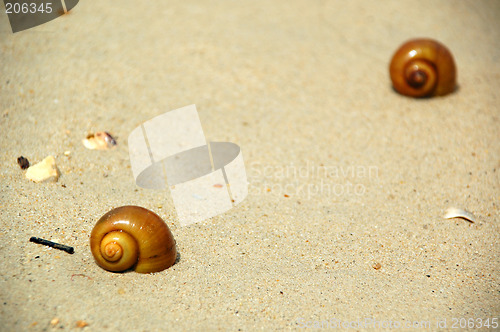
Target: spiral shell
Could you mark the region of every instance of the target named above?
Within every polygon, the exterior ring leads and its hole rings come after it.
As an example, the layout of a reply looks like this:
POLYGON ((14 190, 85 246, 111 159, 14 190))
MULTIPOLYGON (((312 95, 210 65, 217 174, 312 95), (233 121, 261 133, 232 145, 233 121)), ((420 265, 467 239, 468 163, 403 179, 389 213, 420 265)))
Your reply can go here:
POLYGON ((123 206, 114 209, 102 216, 93 228, 90 238, 91 251, 97 264, 104 269, 115 272, 119 272, 132 269, 140 273, 159 272, 173 265, 177 255, 174 237, 165 222, 156 214, 144 208, 136 206, 123 206))
POLYGON ((413 97, 423 97, 440 96, 445 95, 454 91, 456 87, 456 66, 451 52, 442 44, 437 41, 430 39, 413 39, 405 43, 397 50, 392 59, 390 65, 390 76, 395 90, 401 94, 413 97))

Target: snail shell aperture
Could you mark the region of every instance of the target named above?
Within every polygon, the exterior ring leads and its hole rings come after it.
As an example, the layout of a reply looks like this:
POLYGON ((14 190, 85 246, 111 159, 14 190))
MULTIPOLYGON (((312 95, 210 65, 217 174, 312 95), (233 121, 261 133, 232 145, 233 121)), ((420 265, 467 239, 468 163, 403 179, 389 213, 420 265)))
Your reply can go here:
POLYGON ((392 59, 390 65, 390 76, 395 90, 401 94, 413 97, 423 97, 440 96, 445 95, 454 91, 456 87, 456 66, 451 52, 442 44, 437 41, 430 39, 414 39, 406 42, 397 50, 392 59))
POLYGON ((154 212, 138 206, 124 206, 114 209, 102 216, 91 231, 90 242, 91 250, 97 264, 104 269, 115 272, 119 272, 132 269, 140 273, 158 272, 168 268, 174 264, 177 256, 175 241, 170 230, 164 221, 154 212))

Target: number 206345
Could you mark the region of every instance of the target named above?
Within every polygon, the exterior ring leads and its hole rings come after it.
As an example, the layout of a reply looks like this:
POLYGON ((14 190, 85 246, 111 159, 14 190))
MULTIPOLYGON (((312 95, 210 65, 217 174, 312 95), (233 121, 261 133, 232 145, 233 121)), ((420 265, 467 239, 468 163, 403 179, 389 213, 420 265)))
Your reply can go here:
POLYGON ((456 329, 477 328, 475 329, 484 328, 490 328, 495 329, 499 327, 498 318, 488 318, 484 319, 480 318, 451 318, 451 328, 453 329, 458 328, 456 329))
POLYGON ((4 5, 6 5, 6 14, 17 14, 21 13, 25 14, 32 13, 30 14, 41 13, 45 13, 49 14, 52 13, 52 2, 38 3, 33 2, 29 3, 12 3, 8 2, 4 5))

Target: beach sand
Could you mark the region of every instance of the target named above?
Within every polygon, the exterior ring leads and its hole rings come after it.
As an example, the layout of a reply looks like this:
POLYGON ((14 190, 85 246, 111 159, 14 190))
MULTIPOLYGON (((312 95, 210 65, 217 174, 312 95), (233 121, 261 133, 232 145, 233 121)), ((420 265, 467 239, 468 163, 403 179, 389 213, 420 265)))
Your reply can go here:
POLYGON ((278 330, 345 324, 353 328, 424 327, 450 329, 473 317, 475 327, 500 315, 499 241, 500 165, 500 3, 496 1, 260 1, 144 2, 125 0, 113 2, 82 0, 70 13, 38 27, 13 34, 6 14, 0 14, 0 258, 0 331, 44 331, 77 329, 77 321, 86 321, 85 331, 278 330), (232 141, 241 147, 249 183, 249 195, 231 211, 189 226, 181 227, 169 192, 138 188, 132 175, 126 138, 135 127, 159 114, 195 103, 208 141, 232 141), (89 236, 95 222, 111 208, 133 204, 150 209, 165 219, 176 239, 180 260, 172 267, 156 274, 110 273, 97 266, 89 249, 89 236), (438 39, 452 51, 458 68, 458 91, 445 97, 414 100, 393 92, 388 73, 389 60, 401 43, 416 36, 438 39), (34 164, 53 154, 62 175, 56 183, 32 183, 16 163, 21 154, 34 164), (109 151, 87 150, 80 141, 95 131, 109 131, 119 144, 109 151), (74 255, 27 241, 33 235, 75 247, 74 255), (464 208, 474 214, 477 222, 442 218, 448 207, 464 208))

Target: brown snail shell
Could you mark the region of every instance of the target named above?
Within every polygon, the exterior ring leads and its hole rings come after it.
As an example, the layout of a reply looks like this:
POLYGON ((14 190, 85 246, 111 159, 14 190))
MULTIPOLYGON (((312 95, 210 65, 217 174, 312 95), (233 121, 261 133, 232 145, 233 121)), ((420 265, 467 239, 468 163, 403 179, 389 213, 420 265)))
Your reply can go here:
POLYGON ((104 269, 115 272, 119 272, 132 269, 140 273, 158 272, 168 268, 174 264, 177 256, 175 241, 170 230, 164 221, 154 212, 138 206, 123 206, 114 209, 102 216, 91 231, 90 242, 91 250, 97 264, 104 269))
POLYGON ((451 52, 442 44, 437 41, 430 39, 414 39, 406 42, 397 50, 392 59, 390 65, 390 76, 395 90, 401 94, 413 97, 423 97, 440 96, 445 95, 454 91, 456 87, 456 66, 451 52))

